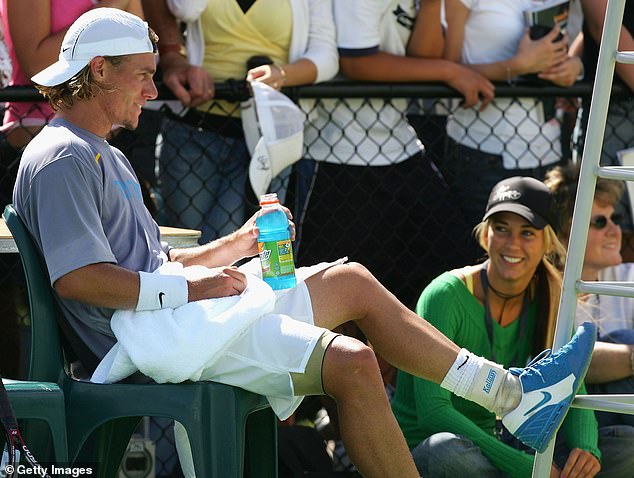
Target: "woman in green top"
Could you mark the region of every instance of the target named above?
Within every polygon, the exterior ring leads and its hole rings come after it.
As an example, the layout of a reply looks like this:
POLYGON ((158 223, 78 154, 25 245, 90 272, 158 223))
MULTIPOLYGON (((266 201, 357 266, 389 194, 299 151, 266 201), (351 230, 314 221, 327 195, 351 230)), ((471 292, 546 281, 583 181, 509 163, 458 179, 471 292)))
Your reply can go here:
MULTIPOLYGON (((555 234, 549 189, 537 179, 525 177, 515 177, 501 181, 492 190, 483 221, 475 229, 476 236, 489 257, 485 263, 447 272, 436 278, 424 291, 417 304, 417 312, 458 345, 506 366, 522 367, 544 347, 552 344, 556 314, 561 288, 561 278, 553 263, 563 257, 564 249, 555 234)), ((499 428, 496 416, 479 406, 454 396, 433 383, 400 371, 392 407, 412 451, 419 471, 425 478, 446 477, 530 477, 534 458, 499 428)), ((551 477, 595 477, 601 468, 596 418, 591 410, 571 409, 563 425, 552 468, 551 477)))

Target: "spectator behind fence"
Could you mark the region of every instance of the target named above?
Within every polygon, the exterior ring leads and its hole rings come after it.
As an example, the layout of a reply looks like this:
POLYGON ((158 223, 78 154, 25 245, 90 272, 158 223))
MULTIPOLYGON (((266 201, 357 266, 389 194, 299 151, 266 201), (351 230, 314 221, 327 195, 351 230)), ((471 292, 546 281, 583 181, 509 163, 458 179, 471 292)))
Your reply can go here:
MULTIPOLYGON (((489 258, 486 262, 446 272, 434 280, 423 292, 418 303, 417 312, 458 344, 505 365, 522 367, 544 347, 552 343, 561 287, 561 277, 553 261, 562 258, 565 252, 555 233, 555 220, 548 188, 535 178, 514 177, 499 182, 492 190, 482 222, 475 228, 475 234, 489 258)), ((534 459, 496 420, 496 416, 479 406, 452 396, 433 383, 399 370, 393 410, 410 447, 419 471, 426 478, 472 476, 480 478, 530 478, 534 459)), ((632 477, 632 453, 618 453, 634 446, 631 435, 620 438, 600 437, 597 445, 597 424, 593 411, 575 409, 570 412, 558 437, 551 477, 594 477, 601 468, 610 477, 632 477)))
MULTIPOLYGON (((520 175, 542 179, 547 169, 562 160, 559 121, 555 116, 554 97, 550 103, 536 98, 497 98, 482 112, 477 107, 458 109, 447 120, 447 133, 449 137, 447 157, 443 171, 462 208, 471 228, 479 222, 485 207, 488 195, 493 186, 503 178, 520 175)), ((576 57, 569 57, 567 51, 567 35, 559 39, 560 31, 558 26, 539 40, 531 40, 524 22, 523 11, 534 4, 529 0, 447 0, 447 29, 445 57, 460 62, 481 73, 491 80, 513 82, 522 75, 537 74, 537 80, 561 86, 573 85, 581 71, 581 61, 576 57)))
MULTIPOLYGON (((631 149, 634 145, 634 98, 632 94, 634 87, 634 66, 616 62, 614 72, 614 83, 626 87, 626 94, 622 96, 612 95, 609 105, 600 160, 600 165, 634 165, 634 153, 631 149)), ((585 81, 594 82, 597 67, 599 48, 607 4, 607 0, 581 0, 584 15, 583 30, 583 39, 580 45, 585 72, 585 81)), ((588 123, 590 104, 590 98, 584 98, 578 115, 573 141, 573 159, 577 162, 581 161, 588 123)), ((634 51, 634 4, 626 1, 618 46, 618 51, 634 51)), ((624 195, 616 206, 619 213, 623 215, 622 227, 629 231, 634 230, 631 200, 628 195, 624 195)))
POLYGON ((247 216, 246 191, 250 157, 240 119, 239 103, 215 100, 210 103, 213 92, 213 81, 241 80, 245 78, 263 82, 276 89, 328 80, 334 76, 338 67, 330 0, 239 0, 149 1, 144 3, 150 22, 161 38, 159 47, 164 82, 185 105, 192 107, 184 116, 170 115, 163 128, 163 142, 160 160, 163 197, 168 220, 173 224, 202 230, 201 244, 233 231, 243 223, 247 216), (167 4, 176 17, 187 22, 187 59, 182 56, 183 41, 167 4), (259 61, 272 63, 247 69, 247 61, 254 56, 260 57, 259 61))
MULTIPOLYGON (((317 116, 305 131, 306 154, 316 165, 305 213, 300 216, 297 250, 299 264, 309 264, 323 256, 334 258, 344 254, 368 264, 383 284, 408 306, 413 306, 418 291, 438 273, 471 256, 476 247, 469 237, 462 215, 447 191, 445 182, 423 150, 423 146, 406 119, 407 99, 341 98, 321 101, 317 116)), ((438 58, 422 58, 423 53, 432 56, 433 46, 443 42, 437 0, 423 0, 418 16, 411 1, 406 11, 398 1, 369 0, 334 0, 334 10, 341 71, 350 80, 399 83, 406 82, 443 81, 463 94, 467 105, 475 104, 480 94, 488 101, 494 96, 493 85, 478 73, 455 63, 438 58), (417 50, 411 57, 406 55, 408 46, 417 50)))
MULTIPOLYGON (((446 140, 446 120, 451 102, 450 98, 409 98, 407 119, 416 132, 417 136, 423 144, 425 149, 425 155, 441 170, 445 154, 446 140)), ((442 11, 442 2, 428 1, 420 4, 418 15, 428 20, 423 27, 423 22, 417 22, 416 26, 420 25, 413 34, 407 48, 407 55, 416 57, 429 58, 442 58, 444 42, 438 42, 437 38, 444 38, 442 11), (439 21, 431 21, 436 18, 439 21)))
MULTIPOLYGON (((143 15, 140 0, 104 0, 100 1, 88 0, 1 0, 0 9, 13 69, 10 86, 31 86, 30 77, 57 58, 63 36, 72 22, 89 9, 105 6, 121 8, 138 15, 143 15)), ((22 149, 54 114, 46 102, 8 102, 6 106, 1 132, 0 147, 2 166, 0 181, 2 185, 0 205, 9 204, 22 149)))
MULTIPOLYGON (((16 209, 42 252, 68 326, 99 360, 116 343, 110 322, 129 312, 127 327, 135 325, 136 312, 168 312, 194 301, 240 295, 253 298, 252 286, 270 299, 270 313, 227 337, 236 316, 222 322, 227 348, 220 347, 211 367, 200 371, 199 378, 220 381, 266 395, 280 418, 286 418, 306 395, 327 393, 336 399, 349 452, 362 474, 369 477, 419 477, 390 408, 372 349, 357 341, 328 330, 354 319, 379 352, 393 364, 417 376, 424 376, 500 415, 522 440, 543 450, 563 420, 590 359, 596 331, 592 324, 583 324, 571 342, 554 355, 517 374, 459 348, 397 300, 361 264, 338 262, 296 271, 307 278, 293 288, 274 294, 258 277, 228 264, 258 254, 255 215, 233 234, 191 249, 170 249, 159 241, 159 230, 138 194, 139 184, 126 158, 104 139, 115 123, 136 129, 143 104, 157 97, 155 83, 157 35, 139 17, 114 9, 89 10, 74 23, 63 40, 60 60, 32 77, 36 86, 57 109, 55 118, 26 146, 13 195, 16 209), (570 393, 556 394, 549 404, 535 410, 531 396, 545 386, 557 391, 565 381, 570 393), (578 359, 562 382, 560 373, 570 354, 578 359), (171 274, 151 273, 161 266, 173 267, 171 274), (535 372, 540 375, 540 385, 535 384, 535 372)), ((152 336, 167 324, 158 320, 152 327, 152 336)), ((137 340, 133 339, 145 351, 153 340, 137 340)), ((214 317, 201 317, 205 323, 214 317)))
MULTIPOLYGON (((577 309, 577 321, 592 320, 597 324, 599 334, 586 380, 589 392, 601 394, 634 394, 634 302, 631 298, 594 294, 581 296, 577 309)), ((615 207, 623 192, 623 183, 598 177, 596 184, 581 279, 585 281, 607 281, 634 282, 634 264, 622 262, 620 251, 621 245, 620 213, 615 212, 615 207)), ((565 243, 569 242, 572 217, 577 190, 579 171, 578 166, 571 165, 565 168, 556 168, 548 172, 545 182, 553 192, 561 221, 560 236, 565 243)), ((597 412, 601 435, 608 437, 634 436, 634 417, 630 415, 602 412, 597 412)), ((630 471, 634 468, 634 463, 630 463, 630 471)))

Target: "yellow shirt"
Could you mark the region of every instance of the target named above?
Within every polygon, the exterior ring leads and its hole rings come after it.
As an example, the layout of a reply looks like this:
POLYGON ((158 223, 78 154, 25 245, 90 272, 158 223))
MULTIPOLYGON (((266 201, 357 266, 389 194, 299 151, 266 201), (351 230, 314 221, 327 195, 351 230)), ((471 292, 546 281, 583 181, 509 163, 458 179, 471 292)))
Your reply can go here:
MULTIPOLYGON (((287 63, 292 31, 292 13, 289 0, 256 0, 245 14, 236 0, 208 0, 206 8, 201 17, 205 47, 203 67, 213 75, 214 81, 224 81, 228 79, 245 79, 247 70, 246 63, 249 58, 255 55, 262 55, 270 57, 274 63, 283 64, 287 63)), ((238 104, 222 101, 220 105, 209 110, 210 103, 201 106, 200 110, 207 111, 213 114, 239 116, 238 104)))

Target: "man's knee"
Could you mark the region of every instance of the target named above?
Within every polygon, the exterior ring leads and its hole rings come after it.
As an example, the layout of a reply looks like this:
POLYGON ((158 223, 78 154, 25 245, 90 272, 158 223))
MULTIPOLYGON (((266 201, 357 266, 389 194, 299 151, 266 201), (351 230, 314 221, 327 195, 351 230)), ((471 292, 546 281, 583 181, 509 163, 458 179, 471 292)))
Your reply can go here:
POLYGON ((373 350, 358 340, 350 337, 339 335, 333 340, 324 357, 323 380, 325 392, 335 398, 348 391, 361 394, 365 388, 374 388, 382 383, 378 363, 373 350))
POLYGON ((348 272, 358 281, 363 284, 373 284, 378 282, 374 275, 363 264, 356 262, 350 262, 345 265, 349 268, 348 272))
POLYGON ((347 263, 335 266, 329 269, 328 272, 336 274, 343 280, 357 285, 365 283, 376 282, 376 278, 373 275, 365 266, 357 262, 347 262, 347 263))

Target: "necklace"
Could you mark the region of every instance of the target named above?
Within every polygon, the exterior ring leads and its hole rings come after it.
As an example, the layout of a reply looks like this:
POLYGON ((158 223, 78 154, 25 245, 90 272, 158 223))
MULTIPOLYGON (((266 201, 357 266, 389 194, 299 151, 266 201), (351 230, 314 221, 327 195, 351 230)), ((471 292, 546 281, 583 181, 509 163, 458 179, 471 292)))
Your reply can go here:
POLYGON ((525 292, 528 287, 520 292, 516 294, 507 294, 499 291, 494 287, 492 285, 488 279, 488 273, 487 276, 487 284, 488 288, 490 288, 493 293, 505 301, 504 303, 505 305, 506 301, 520 296, 525 293, 525 292))
MULTIPOLYGON (((528 313, 530 298, 530 294, 526 294, 528 287, 519 294, 513 295, 501 294, 489 285, 486 271, 487 261, 482 266, 480 273, 481 283, 483 288, 484 296, 485 324, 491 352, 491 359, 495 361, 496 355, 494 345, 493 320, 488 299, 488 287, 497 295, 504 300, 500 322, 496 321, 499 325, 502 320, 506 303, 510 298, 517 297, 524 294, 521 310, 518 317, 519 323, 519 343, 522 343, 525 337, 528 318, 528 313)), ((510 363, 515 366, 517 361, 517 349, 510 363)))
MULTIPOLYGON (((501 311, 498 319, 495 319, 496 322, 501 325, 503 320, 506 305, 508 301, 512 298, 519 297, 522 293, 523 295, 524 291, 521 293, 513 296, 505 297, 500 296, 501 297, 503 301, 501 311)), ((499 295, 489 284, 489 286, 494 293, 499 296, 499 295)))
POLYGON ((507 294, 496 289, 489 281, 487 267, 489 261, 485 261, 481 270, 481 280, 485 297, 486 307, 489 307, 487 295, 489 289, 498 297, 503 300, 501 311, 499 318, 495 320, 498 324, 502 324, 503 319, 506 306, 508 301, 525 295, 530 286, 530 281, 525 289, 516 294, 507 294))

